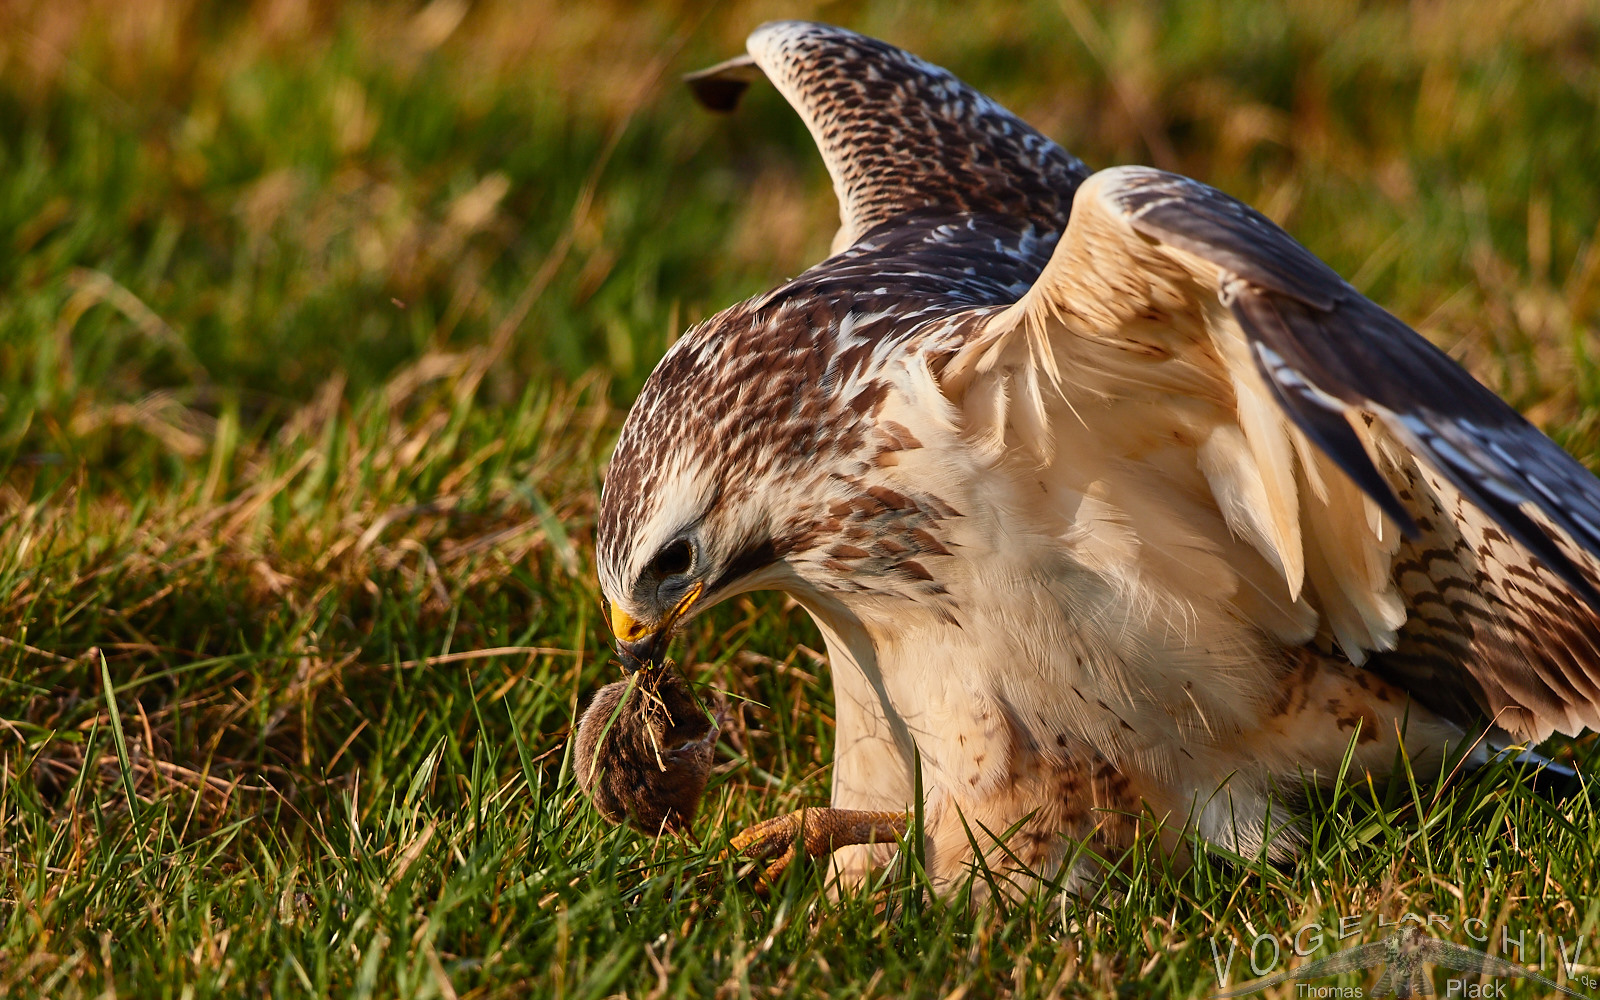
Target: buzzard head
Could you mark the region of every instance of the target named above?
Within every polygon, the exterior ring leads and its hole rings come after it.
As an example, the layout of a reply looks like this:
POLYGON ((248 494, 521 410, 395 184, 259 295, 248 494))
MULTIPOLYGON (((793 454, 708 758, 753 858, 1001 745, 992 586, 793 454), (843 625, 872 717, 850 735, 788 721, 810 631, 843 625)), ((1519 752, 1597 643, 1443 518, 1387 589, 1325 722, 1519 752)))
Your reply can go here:
POLYGON ((834 389, 825 392, 830 317, 796 299, 774 307, 742 302, 683 335, 646 382, 625 423, 606 475, 597 532, 598 573, 623 662, 658 663, 676 628, 702 610, 733 595, 759 589, 793 590, 805 586, 790 559, 811 549, 828 499, 862 443, 861 418, 834 389))

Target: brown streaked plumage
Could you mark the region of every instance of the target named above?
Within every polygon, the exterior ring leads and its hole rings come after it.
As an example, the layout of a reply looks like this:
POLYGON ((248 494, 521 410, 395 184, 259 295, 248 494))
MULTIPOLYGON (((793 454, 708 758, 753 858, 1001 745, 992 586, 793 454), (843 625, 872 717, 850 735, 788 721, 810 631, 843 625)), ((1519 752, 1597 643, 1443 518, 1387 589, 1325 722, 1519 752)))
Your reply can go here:
MULTIPOLYGON (((1352 745, 1354 767, 1385 775, 1402 745, 1425 773, 1487 728, 1494 739, 1534 739, 1600 725, 1600 483, 1418 334, 1366 299, 1263 215, 1190 179, 1138 166, 1090 171, 988 98, 901 50, 830 26, 785 21, 758 29, 745 56, 690 79, 708 102, 731 109, 743 87, 764 75, 791 101, 816 139, 841 201, 836 253, 793 280, 691 329, 664 357, 630 413, 606 479, 597 542, 600 577, 625 654, 658 661, 677 623, 738 592, 781 588, 814 616, 828 646, 838 708, 833 806, 896 814, 911 806, 920 761, 930 873, 952 881, 972 862, 972 835, 990 863, 1048 876, 1084 841, 1111 851, 1147 820, 1175 847, 1186 829, 1239 851, 1293 852, 1297 840, 1280 790, 1333 774, 1352 745)), ((840 870, 855 872, 893 849, 880 843, 841 855, 840 870)))

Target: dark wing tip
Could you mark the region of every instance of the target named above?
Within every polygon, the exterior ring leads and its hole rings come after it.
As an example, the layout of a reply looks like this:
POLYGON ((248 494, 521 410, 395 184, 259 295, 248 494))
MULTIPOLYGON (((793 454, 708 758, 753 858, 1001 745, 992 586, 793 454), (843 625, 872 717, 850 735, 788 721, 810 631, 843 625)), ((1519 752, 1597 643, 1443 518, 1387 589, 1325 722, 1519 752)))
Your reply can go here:
MULTIPOLYGON (((1281 407, 1300 430, 1329 456, 1411 541, 1421 537, 1421 529, 1395 493, 1393 487, 1375 465, 1351 425, 1343 407, 1335 409, 1322 401, 1331 398, 1313 388, 1312 382, 1262 339, 1251 344, 1256 367, 1281 407)), ((1234 298, 1234 311, 1247 333, 1269 332, 1274 326, 1286 326, 1283 310, 1293 306, 1247 290, 1234 298)))
POLYGON ((1322 312, 1332 310, 1353 291, 1338 274, 1259 211, 1231 196, 1190 178, 1146 167, 1115 167, 1120 179, 1108 194, 1137 230, 1212 261, 1238 277, 1267 290, 1289 296, 1322 312))
POLYGON ((721 113, 733 112, 750 84, 764 77, 763 72, 750 55, 742 55, 703 70, 684 75, 683 79, 699 103, 710 110, 721 113))
POLYGON ((837 27, 802 21, 777 21, 760 26, 746 41, 753 67, 740 58, 698 75, 690 82, 715 81, 709 99, 725 105, 731 100, 727 81, 747 81, 758 66, 801 117, 821 153, 841 202, 841 249, 881 224, 913 212, 936 209, 948 214, 973 213, 1025 219, 1054 231, 1065 228, 1075 190, 1089 174, 1084 165, 1017 117, 948 72, 890 44, 837 27))

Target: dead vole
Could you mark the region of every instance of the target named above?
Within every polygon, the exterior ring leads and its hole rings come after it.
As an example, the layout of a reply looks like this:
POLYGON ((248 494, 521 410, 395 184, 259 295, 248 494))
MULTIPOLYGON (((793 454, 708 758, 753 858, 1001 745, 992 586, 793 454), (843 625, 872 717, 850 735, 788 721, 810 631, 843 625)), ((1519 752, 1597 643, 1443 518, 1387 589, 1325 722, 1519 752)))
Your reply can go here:
POLYGON ((578 782, 605 818, 618 823, 627 821, 646 834, 687 830, 703 795, 711 767, 718 727, 705 713, 681 677, 670 665, 644 667, 630 678, 602 687, 583 714, 576 729, 575 765, 578 782))

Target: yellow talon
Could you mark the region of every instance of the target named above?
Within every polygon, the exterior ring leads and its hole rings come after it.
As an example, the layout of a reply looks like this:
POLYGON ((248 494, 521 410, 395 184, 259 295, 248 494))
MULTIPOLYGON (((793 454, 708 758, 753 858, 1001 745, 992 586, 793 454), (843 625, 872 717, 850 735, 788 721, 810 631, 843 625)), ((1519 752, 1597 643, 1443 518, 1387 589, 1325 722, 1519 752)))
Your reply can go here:
POLYGON ((803 851, 807 858, 824 857, 842 847, 890 842, 902 838, 908 829, 908 816, 903 813, 880 811, 841 809, 825 807, 799 810, 758 823, 743 830, 731 838, 729 848, 719 860, 741 855, 757 861, 771 860, 758 880, 758 888, 765 892, 803 851))

